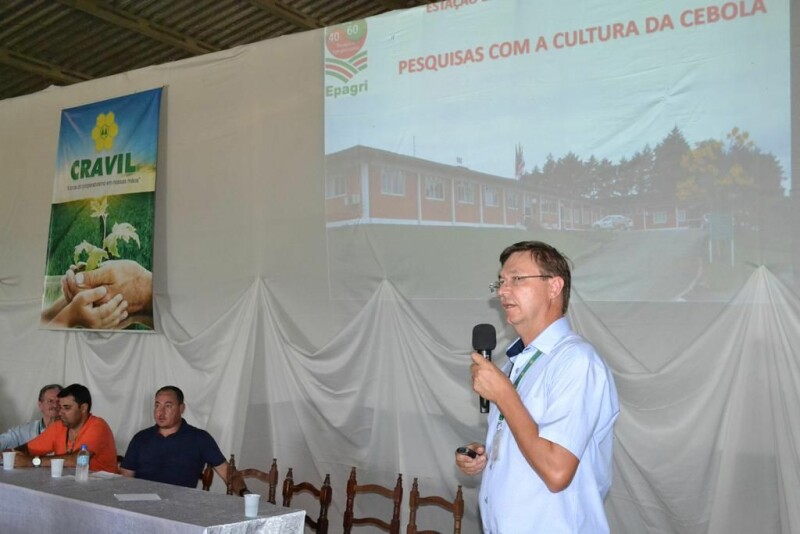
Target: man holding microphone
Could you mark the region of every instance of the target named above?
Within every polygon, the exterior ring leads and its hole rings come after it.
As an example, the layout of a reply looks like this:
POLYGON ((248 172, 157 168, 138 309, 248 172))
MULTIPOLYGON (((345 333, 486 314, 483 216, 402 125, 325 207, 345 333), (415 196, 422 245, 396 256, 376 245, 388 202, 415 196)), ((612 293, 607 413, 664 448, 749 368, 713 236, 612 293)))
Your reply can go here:
POLYGON ((603 503, 611 483, 613 426, 620 411, 612 373, 592 346, 572 330, 566 317, 571 287, 571 275, 568 260, 552 246, 536 241, 525 241, 507 247, 500 256, 501 269, 497 281, 489 285, 499 298, 508 322, 519 336, 507 351, 509 361, 502 370, 476 352, 472 354, 471 370, 474 390, 490 402, 486 446, 474 442, 456 455, 456 465, 467 475, 482 474, 479 504, 484 533, 501 534, 526 533, 608 533, 609 529, 603 503))

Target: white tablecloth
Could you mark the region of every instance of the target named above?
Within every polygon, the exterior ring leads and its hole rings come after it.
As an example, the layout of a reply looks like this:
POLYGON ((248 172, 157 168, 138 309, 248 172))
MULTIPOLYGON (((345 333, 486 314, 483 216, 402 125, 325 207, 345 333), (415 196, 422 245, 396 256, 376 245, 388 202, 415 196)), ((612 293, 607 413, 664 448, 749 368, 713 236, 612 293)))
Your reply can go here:
POLYGON ((244 517, 244 500, 240 497, 223 495, 165 484, 104 474, 92 474, 88 482, 76 482, 73 469, 64 469, 64 477, 56 479, 50 478, 50 468, 28 468, 8 471, 0 470, 0 531, 4 534, 61 532, 139 534, 175 533, 244 534, 266 533, 275 534, 301 534, 304 530, 305 511, 275 506, 261 499, 258 518, 244 517), (159 500, 119 500, 132 497, 143 499, 157 494, 159 500))

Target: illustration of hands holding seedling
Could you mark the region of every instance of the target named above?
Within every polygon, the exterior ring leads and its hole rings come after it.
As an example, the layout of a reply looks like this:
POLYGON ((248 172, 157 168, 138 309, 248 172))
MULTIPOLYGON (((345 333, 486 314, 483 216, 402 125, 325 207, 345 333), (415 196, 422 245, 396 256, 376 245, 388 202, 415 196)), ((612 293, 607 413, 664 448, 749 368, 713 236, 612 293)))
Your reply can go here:
POLYGON ((129 259, 109 259, 120 257, 119 242, 134 243, 140 248, 139 236, 134 226, 126 222, 114 223, 111 231, 107 233, 108 209, 107 197, 90 201, 90 217, 102 220, 102 244, 98 246, 85 239, 74 247, 73 262, 60 281, 62 296, 42 314, 42 320, 52 326, 62 328, 122 329, 134 322, 138 322, 152 327, 152 273, 137 262, 129 259))

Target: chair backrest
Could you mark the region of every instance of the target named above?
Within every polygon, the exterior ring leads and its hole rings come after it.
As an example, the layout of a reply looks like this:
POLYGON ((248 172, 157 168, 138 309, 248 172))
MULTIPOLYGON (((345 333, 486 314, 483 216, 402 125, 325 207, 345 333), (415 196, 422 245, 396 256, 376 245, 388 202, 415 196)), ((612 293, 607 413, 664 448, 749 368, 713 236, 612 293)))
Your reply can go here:
POLYGON ((434 496, 420 497, 417 478, 414 478, 411 491, 410 490, 409 505, 410 509, 407 530, 407 534, 439 534, 435 531, 429 530, 422 531, 417 529, 416 522, 417 509, 421 506, 433 505, 438 506, 452 513, 454 520, 453 534, 460 534, 461 530, 461 524, 464 511, 464 503, 461 485, 458 486, 457 492, 454 501, 449 501, 439 496, 434 496))
POLYGON ((205 491, 209 491, 213 481, 214 477, 214 469, 210 464, 206 464, 206 466, 200 478, 202 485, 202 489, 205 491))
POLYGON ((310 527, 318 534, 327 534, 329 525, 327 513, 332 500, 332 488, 330 482, 330 475, 326 474, 323 484, 319 489, 307 482, 302 482, 295 484, 293 478, 293 469, 289 467, 283 486, 283 506, 287 507, 291 506, 291 501, 294 494, 304 492, 309 492, 320 502, 320 512, 316 521, 310 518, 309 514, 306 514, 305 520, 306 524, 310 527))
POLYGON ((236 467, 234 455, 232 453, 229 462, 229 471, 227 485, 227 494, 242 496, 246 493, 251 493, 244 481, 249 478, 254 478, 268 485, 268 496, 267 501, 276 505, 276 491, 278 483, 278 474, 277 461, 274 457, 269 472, 265 472, 254 468, 250 468, 239 470, 236 467))
POLYGON ((347 498, 343 524, 344 528, 344 534, 349 534, 354 525, 369 525, 377 527, 392 534, 400 534, 400 510, 402 499, 402 475, 398 474, 397 482, 393 489, 388 487, 372 484, 358 485, 356 477, 356 468, 352 467, 347 486, 347 498), (355 496, 364 493, 373 493, 391 499, 393 503, 393 514, 390 522, 373 517, 356 518, 353 513, 355 496))

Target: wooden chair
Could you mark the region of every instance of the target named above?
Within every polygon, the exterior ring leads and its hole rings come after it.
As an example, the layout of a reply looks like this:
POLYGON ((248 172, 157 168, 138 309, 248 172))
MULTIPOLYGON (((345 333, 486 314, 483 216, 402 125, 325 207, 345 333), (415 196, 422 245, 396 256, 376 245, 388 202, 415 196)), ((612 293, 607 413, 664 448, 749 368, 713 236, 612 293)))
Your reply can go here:
POLYGON ((454 501, 449 501, 439 496, 434 496, 420 497, 417 478, 414 478, 410 493, 409 502, 410 509, 408 526, 407 527, 407 534, 439 534, 435 531, 429 530, 422 531, 417 529, 416 520, 417 510, 419 506, 434 505, 438 506, 452 513, 454 518, 454 525, 453 534, 460 534, 461 530, 461 523, 464 511, 464 503, 461 485, 458 486, 457 492, 454 501))
POLYGON ((214 479, 214 470, 212 465, 207 464, 200 478, 202 485, 202 489, 205 491, 209 491, 214 479))
POLYGON ((327 534, 329 525, 327 513, 332 500, 332 488, 330 482, 330 475, 326 474, 323 484, 319 489, 307 482, 303 482, 295 484, 293 478, 293 469, 289 467, 283 486, 282 494, 284 507, 289 507, 294 494, 302 492, 310 492, 320 503, 320 514, 316 521, 310 518, 307 513, 305 517, 305 523, 310 527, 318 534, 327 534))
POLYGON ((343 523, 344 529, 344 534, 350 534, 353 525, 371 525, 393 534, 400 534, 400 510, 402 499, 402 475, 399 474, 394 489, 374 484, 358 485, 356 478, 356 468, 352 467, 347 486, 347 497, 343 523), (364 493, 373 493, 391 499, 393 503, 393 513, 390 523, 374 517, 355 518, 353 514, 355 495, 364 493))
POLYGON ((227 485, 227 494, 242 496, 246 493, 250 493, 244 480, 250 478, 256 479, 267 485, 269 489, 267 501, 276 505, 276 491, 278 483, 278 473, 277 462, 274 458, 269 472, 264 472, 260 470, 252 468, 237 470, 235 463, 235 458, 232 453, 229 462, 229 471, 227 485))

